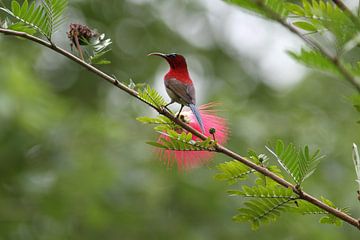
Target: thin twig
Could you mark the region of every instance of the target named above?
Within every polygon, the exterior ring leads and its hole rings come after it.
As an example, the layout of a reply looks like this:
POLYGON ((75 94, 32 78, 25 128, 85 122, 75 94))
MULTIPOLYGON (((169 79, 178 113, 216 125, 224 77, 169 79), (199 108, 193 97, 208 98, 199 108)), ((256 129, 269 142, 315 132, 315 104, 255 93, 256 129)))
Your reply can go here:
POLYGON ((345 12, 352 14, 352 13, 348 7, 340 0, 332 0, 339 8, 345 12))
MULTIPOLYGON (((83 61, 79 58, 57 46, 46 41, 26 33, 0 28, 0 33, 24 38, 30 40, 53 50, 77 63, 115 86, 148 105, 158 112, 160 114, 165 116, 175 123, 182 127, 184 129, 203 140, 207 140, 207 137, 196 130, 173 115, 170 111, 163 107, 159 108, 148 103, 139 97, 138 92, 128 87, 114 78, 103 72, 91 65, 83 61)), ((327 205, 309 194, 303 192, 299 192, 295 185, 294 185, 270 171, 266 167, 260 166, 250 161, 222 145, 216 144, 214 147, 216 151, 240 162, 253 169, 272 179, 284 187, 289 188, 302 199, 311 203, 350 224, 360 229, 360 224, 358 220, 343 212, 327 205)))

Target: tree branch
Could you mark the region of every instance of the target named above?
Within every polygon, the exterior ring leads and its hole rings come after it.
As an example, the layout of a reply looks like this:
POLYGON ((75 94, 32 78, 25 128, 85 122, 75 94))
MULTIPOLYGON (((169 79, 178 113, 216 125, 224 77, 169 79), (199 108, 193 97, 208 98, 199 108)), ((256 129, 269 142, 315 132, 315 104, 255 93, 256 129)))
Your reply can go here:
POLYGON ((339 8, 347 14, 348 14, 349 17, 357 24, 359 24, 359 20, 358 19, 345 4, 340 0, 332 0, 338 7, 339 8))
MULTIPOLYGON (((61 48, 53 44, 41 39, 23 32, 14 31, 8 29, 0 28, 0 33, 13 36, 24 38, 37 43, 51 49, 77 63, 88 70, 122 90, 153 108, 155 110, 160 114, 165 116, 189 132, 203 140, 207 139, 207 137, 196 130, 173 115, 170 111, 163 107, 159 108, 148 103, 139 97, 138 92, 128 87, 114 78, 103 72, 91 65, 83 61, 77 57, 61 48)), ((227 148, 218 144, 215 146, 216 152, 221 153, 244 164, 249 167, 272 179, 281 185, 287 188, 291 188, 293 192, 297 194, 299 198, 309 202, 350 224, 360 229, 360 222, 356 219, 347 214, 327 205, 314 197, 300 190, 294 185, 278 176, 264 167, 257 165, 227 148)))

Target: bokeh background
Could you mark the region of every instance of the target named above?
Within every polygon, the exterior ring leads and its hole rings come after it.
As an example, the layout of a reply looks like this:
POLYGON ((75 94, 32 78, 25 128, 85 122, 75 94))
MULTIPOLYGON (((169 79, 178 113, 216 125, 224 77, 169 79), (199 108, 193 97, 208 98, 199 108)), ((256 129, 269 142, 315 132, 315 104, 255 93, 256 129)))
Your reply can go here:
MULTIPOLYGON (((208 239, 304 239, 358 239, 359 231, 346 224, 342 227, 317 224, 319 216, 302 216, 287 214, 280 217, 277 223, 264 226, 254 233, 247 224, 234 223, 231 219, 241 205, 241 199, 227 196, 226 189, 238 187, 214 180, 216 164, 230 159, 218 155, 208 166, 181 173, 164 166, 154 154, 154 149, 144 143, 148 140, 156 140, 156 135, 150 127, 135 121, 138 116, 155 116, 155 112, 67 59, 28 41, 0 35, 0 239, 208 239)), ((348 100, 355 92, 348 83, 325 74, 308 70, 296 63, 286 54, 284 50, 298 50, 303 43, 280 26, 249 14, 218 0, 109 0, 105 1, 85 0, 71 0, 66 24, 56 35, 55 42, 66 49, 71 50, 66 34, 68 23, 82 23, 103 32, 113 40, 112 51, 106 55, 112 64, 100 68, 124 82, 145 82, 155 87, 166 97, 162 84, 162 75, 167 69, 167 64, 160 59, 145 57, 150 51, 177 52, 186 55, 196 86, 200 105, 214 100, 223 103, 220 114, 230 122, 231 136, 227 146, 244 155, 249 148, 265 153, 265 145, 279 138, 299 144, 309 144, 313 149, 320 148, 325 156, 315 173, 305 184, 305 189, 318 197, 325 196, 340 206, 349 206, 354 216, 360 215, 356 192, 355 174, 351 157, 352 142, 360 143, 360 124, 355 123, 359 117, 348 100)), ((5 0, 4 4, 10 7, 10 0, 5 0)))

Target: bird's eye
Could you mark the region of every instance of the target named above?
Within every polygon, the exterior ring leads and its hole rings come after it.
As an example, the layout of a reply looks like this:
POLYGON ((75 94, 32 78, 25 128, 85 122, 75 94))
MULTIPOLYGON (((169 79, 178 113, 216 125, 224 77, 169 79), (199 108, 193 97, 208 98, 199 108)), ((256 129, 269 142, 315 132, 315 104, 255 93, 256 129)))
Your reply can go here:
POLYGON ((176 57, 176 54, 169 54, 169 57, 174 58, 176 57))

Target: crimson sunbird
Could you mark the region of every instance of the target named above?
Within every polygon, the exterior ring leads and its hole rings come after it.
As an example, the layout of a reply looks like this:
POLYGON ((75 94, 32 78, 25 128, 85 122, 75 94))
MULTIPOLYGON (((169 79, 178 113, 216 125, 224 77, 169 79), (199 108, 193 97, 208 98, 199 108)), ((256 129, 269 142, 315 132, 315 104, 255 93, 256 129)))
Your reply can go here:
POLYGON ((164 77, 164 82, 166 89, 167 93, 171 99, 171 102, 164 107, 166 107, 171 104, 175 102, 180 103, 181 107, 176 117, 179 116, 184 106, 188 106, 194 114, 203 134, 205 132, 203 122, 200 114, 196 106, 195 91, 194 85, 191 79, 187 68, 187 64, 185 59, 182 55, 174 53, 169 54, 157 53, 150 53, 149 56, 153 55, 162 57, 162 58, 166 59, 170 66, 169 70, 164 77))

